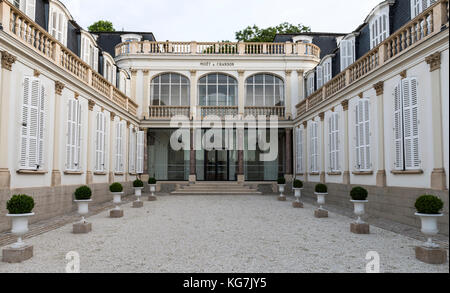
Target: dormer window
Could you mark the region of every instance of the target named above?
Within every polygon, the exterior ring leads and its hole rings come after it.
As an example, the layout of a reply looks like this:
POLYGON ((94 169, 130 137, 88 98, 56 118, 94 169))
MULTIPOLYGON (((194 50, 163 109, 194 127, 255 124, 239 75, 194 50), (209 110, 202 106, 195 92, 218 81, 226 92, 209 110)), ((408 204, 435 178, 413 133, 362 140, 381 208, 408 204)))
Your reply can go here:
POLYGON ((13 0, 13 4, 19 9, 23 12, 30 18, 34 21, 35 19, 36 4, 36 0, 13 0))
POLYGON ((390 5, 392 5, 396 2, 393 0, 387 0, 382 3, 373 9, 367 18, 365 22, 368 23, 370 31, 370 49, 374 48, 389 37, 390 33, 390 24, 389 17, 390 5))
POLYGON ((60 7, 55 5, 54 2, 51 2, 50 10, 49 25, 49 33, 65 46, 67 45, 68 18, 66 14, 60 7))
POLYGON ((309 96, 314 93, 315 89, 315 76, 314 72, 312 72, 307 75, 307 96, 309 96))
POLYGON ((323 83, 325 84, 329 82, 332 78, 332 57, 325 57, 322 63, 323 71, 323 83))
POLYGON ((84 32, 81 36, 81 45, 80 56, 83 61, 87 63, 97 71, 98 71, 98 58, 99 52, 92 39, 89 37, 90 35, 84 32))
POLYGON ((356 56, 355 47, 355 36, 353 35, 349 37, 347 37, 341 41, 340 46, 340 55, 341 67, 341 71, 343 71, 349 66, 353 63, 355 62, 355 54, 356 56))
POLYGON ((417 16, 437 1, 435 0, 411 0, 411 19, 415 18, 417 16))

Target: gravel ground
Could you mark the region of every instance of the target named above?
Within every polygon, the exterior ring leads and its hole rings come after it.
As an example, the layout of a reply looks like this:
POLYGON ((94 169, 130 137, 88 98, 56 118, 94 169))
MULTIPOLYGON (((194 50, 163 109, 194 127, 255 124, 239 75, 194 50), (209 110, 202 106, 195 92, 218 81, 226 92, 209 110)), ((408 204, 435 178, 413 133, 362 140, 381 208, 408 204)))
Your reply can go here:
POLYGON ((88 218, 93 224, 93 232, 86 235, 71 234, 72 226, 68 225, 28 240, 27 243, 34 245, 34 258, 21 264, 8 264, 0 262, 0 273, 11 272, 65 272, 66 262, 65 255, 73 250, 80 254, 80 267, 82 273, 98 272, 191 273, 220 273, 224 272, 249 273, 276 273, 349 272, 364 273, 367 262, 365 258, 368 251, 377 251, 380 256, 382 272, 449 272, 449 265, 427 265, 415 259, 414 248, 420 241, 371 226, 371 235, 353 235, 349 231, 350 218, 331 213, 329 219, 316 219, 313 215, 314 206, 306 204, 304 209, 293 209, 290 202, 278 202, 275 196, 228 196, 218 197, 164 196, 153 202, 146 202, 143 209, 132 209, 130 204, 124 205, 125 217, 121 219, 110 219, 107 212, 88 218))

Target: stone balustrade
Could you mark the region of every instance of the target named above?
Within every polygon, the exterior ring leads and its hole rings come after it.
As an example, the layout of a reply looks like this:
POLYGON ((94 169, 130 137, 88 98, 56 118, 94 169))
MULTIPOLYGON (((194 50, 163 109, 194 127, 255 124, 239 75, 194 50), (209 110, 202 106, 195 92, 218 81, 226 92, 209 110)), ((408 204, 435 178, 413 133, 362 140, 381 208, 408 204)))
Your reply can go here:
POLYGON ((445 25, 448 27, 449 19, 449 0, 439 0, 423 12, 394 33, 376 47, 352 64, 346 69, 331 80, 322 87, 310 95, 296 106, 297 110, 297 115, 301 116, 319 104, 327 100, 348 86, 359 80, 381 66, 394 59, 418 44, 441 31, 441 27, 445 25))
POLYGON ((118 105, 131 114, 136 116, 138 105, 97 72, 89 65, 58 41, 43 28, 36 23, 25 14, 8 1, 0 0, 0 20, 3 31, 9 34, 57 65, 63 68, 70 73, 77 79, 83 82, 98 92, 109 100, 113 101, 118 105))
POLYGON ((246 116, 250 115, 256 117, 262 115, 269 117, 270 116, 278 116, 280 120, 281 119, 285 119, 285 107, 283 106, 266 107, 250 106, 246 106, 245 109, 245 114, 246 116))
POLYGON ((238 115, 238 106, 200 106, 201 112, 201 118, 204 119, 210 116, 216 116, 221 118, 225 118, 225 116, 234 116, 238 115))
POLYGON ((150 106, 149 111, 150 119, 159 119, 157 118, 165 119, 169 119, 176 116, 183 116, 190 117, 190 107, 188 106, 150 106))

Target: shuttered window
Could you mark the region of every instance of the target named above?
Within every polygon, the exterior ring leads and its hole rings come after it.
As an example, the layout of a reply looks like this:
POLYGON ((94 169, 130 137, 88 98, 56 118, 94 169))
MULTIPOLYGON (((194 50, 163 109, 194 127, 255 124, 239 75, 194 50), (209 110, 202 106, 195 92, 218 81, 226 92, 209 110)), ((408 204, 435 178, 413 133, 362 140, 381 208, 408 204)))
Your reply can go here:
POLYGON ((105 156, 106 142, 106 115, 102 112, 98 112, 96 115, 96 124, 95 147, 95 172, 105 172, 106 168, 105 167, 105 160, 106 154, 105 156))
POLYGON ((327 59, 323 64, 323 75, 324 81, 323 79, 324 84, 328 83, 332 78, 332 60, 331 58, 327 58, 327 59))
POLYGON ((137 152, 136 169, 136 173, 139 174, 143 174, 144 172, 144 154, 145 136, 145 132, 143 131, 138 131, 137 134, 137 152))
POLYGON ((68 27, 67 29, 68 20, 65 14, 61 10, 56 8, 57 7, 52 7, 51 9, 49 21, 49 30, 52 35, 53 36, 64 45, 68 44, 67 43, 67 33, 68 27))
POLYGON ((395 148, 395 169, 400 170, 410 170, 420 168, 421 164, 419 150, 419 131, 418 126, 419 122, 418 117, 418 83, 416 78, 407 78, 402 80, 400 84, 394 89, 394 101, 395 105, 394 110, 394 126, 395 148))
POLYGON ((315 90, 314 75, 312 72, 309 76, 308 74, 307 83, 307 96, 308 96, 314 93, 315 90))
POLYGON ((320 89, 323 85, 323 67, 321 66, 317 66, 316 70, 317 80, 317 88, 320 89))
POLYGON ((339 124, 339 113, 332 113, 328 119, 329 147, 329 156, 330 162, 329 160, 330 165, 329 167, 332 172, 340 171, 340 142, 339 135, 340 131, 339 124))
POLYGON ((370 134, 370 103, 368 99, 362 99, 358 101, 355 112, 356 122, 356 169, 360 171, 370 171, 372 167, 371 162, 370 134))
POLYGON ((304 168, 303 170, 304 164, 304 159, 303 161, 304 155, 304 149, 303 140, 304 130, 301 128, 297 128, 296 131, 296 136, 297 140, 296 147, 297 145, 296 152, 296 163, 297 171, 296 169, 297 174, 300 174, 304 172, 304 168))
POLYGON ((389 20, 388 15, 384 14, 383 14, 374 18, 370 23, 371 48, 372 49, 374 48, 383 41, 389 36, 389 20))
POLYGON ((411 0, 411 17, 412 19, 416 17, 417 16, 437 1, 435 0, 411 0))
POLYGON ((67 131, 66 156, 66 171, 81 171, 81 135, 82 129, 81 125, 82 113, 81 105, 78 99, 70 98, 68 101, 67 131))
POLYGON ((320 171, 318 169, 319 149, 318 126, 318 122, 313 122, 311 123, 310 132, 310 140, 311 144, 310 147, 311 157, 310 155, 311 164, 310 168, 312 173, 316 173, 320 171))
POLYGON ((116 139, 115 150, 116 151, 115 156, 115 169, 116 173, 123 173, 124 171, 124 159, 123 155, 124 151, 124 135, 123 137, 125 126, 124 121, 120 122, 116 122, 115 126, 116 128, 116 132, 115 130, 116 135, 116 139))
POLYGON ((355 62, 355 40, 356 39, 352 38, 347 40, 342 40, 340 45, 341 67, 341 71, 345 70, 350 65, 355 62))
POLYGON ((129 173, 133 173, 132 174, 136 173, 136 161, 137 141, 137 135, 133 128, 131 127, 130 126, 129 133, 129 173))
POLYGON ((36 0, 14 0, 13 2, 15 6, 25 13, 27 16, 33 20, 35 20, 36 8, 36 0))
POLYGON ((23 84, 22 124, 21 129, 21 137, 20 160, 19 164, 21 169, 26 170, 42 170, 44 166, 44 134, 45 112, 45 89, 38 78, 30 77, 25 77, 23 84))

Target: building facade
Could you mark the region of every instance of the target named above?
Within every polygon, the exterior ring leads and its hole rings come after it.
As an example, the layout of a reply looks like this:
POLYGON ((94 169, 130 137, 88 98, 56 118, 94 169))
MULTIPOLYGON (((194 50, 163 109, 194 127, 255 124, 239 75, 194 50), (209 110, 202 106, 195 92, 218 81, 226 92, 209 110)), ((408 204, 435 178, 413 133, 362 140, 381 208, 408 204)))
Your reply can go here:
MULTIPOLYGON (((308 33, 293 35, 278 35, 272 43, 158 42, 152 33, 136 32, 89 33, 77 24, 63 4, 56 0, 0 0, 0 50, 2 54, 0 115, 0 212, 11 194, 26 193, 34 196, 37 203, 35 222, 73 210, 72 197, 74 189, 85 184, 92 186, 97 203, 109 200, 107 188, 111 182, 123 182, 128 189, 136 177, 158 179, 160 190, 171 192, 179 186, 199 181, 235 181, 270 192, 274 192, 277 178, 284 175, 290 183, 294 177, 305 181, 308 191, 318 182, 329 183, 335 204, 348 206, 347 194, 352 185, 366 185, 374 196, 370 208, 372 215, 389 218, 414 226, 413 200, 422 193, 439 194, 446 204, 446 216, 441 224, 448 226, 448 99, 448 0, 390 0, 380 3, 354 32, 348 34, 308 33), (273 149, 277 154, 274 158, 269 155, 273 149), (266 142, 275 141, 268 149, 266 142)), ((6 221, 0 221, 0 232, 10 227, 6 221)))

